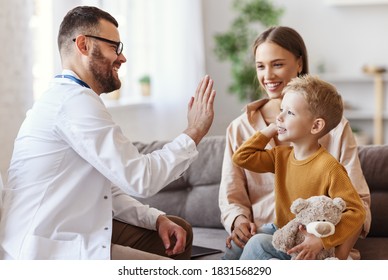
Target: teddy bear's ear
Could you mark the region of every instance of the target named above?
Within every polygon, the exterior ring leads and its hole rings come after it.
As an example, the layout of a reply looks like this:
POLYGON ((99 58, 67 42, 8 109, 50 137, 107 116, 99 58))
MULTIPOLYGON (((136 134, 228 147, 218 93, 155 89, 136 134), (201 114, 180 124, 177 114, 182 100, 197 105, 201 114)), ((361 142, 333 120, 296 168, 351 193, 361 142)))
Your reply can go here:
POLYGON ((341 198, 339 197, 337 197, 333 199, 333 204, 342 212, 346 209, 346 205, 345 201, 341 198))
POLYGON ((303 209, 307 207, 308 203, 308 201, 304 199, 300 198, 297 198, 292 204, 290 208, 290 209, 293 214, 297 214, 303 209))

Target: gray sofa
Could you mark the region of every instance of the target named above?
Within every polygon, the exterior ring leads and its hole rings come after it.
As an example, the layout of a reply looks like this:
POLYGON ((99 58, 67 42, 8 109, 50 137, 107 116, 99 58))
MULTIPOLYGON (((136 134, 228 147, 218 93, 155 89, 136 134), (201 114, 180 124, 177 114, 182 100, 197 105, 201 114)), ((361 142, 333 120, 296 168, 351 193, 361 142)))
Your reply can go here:
MULTIPOLYGON (((218 195, 225 142, 225 136, 213 136, 204 138, 198 147, 199 157, 180 178, 170 184, 159 193, 149 198, 138 200, 164 211, 168 214, 180 216, 190 222, 193 227, 194 237, 194 245, 214 248, 224 251, 227 234, 220 221, 220 211, 218 205, 218 195)), ((359 146, 359 154, 363 171, 371 191, 371 198, 372 224, 370 233, 366 239, 360 239, 355 246, 360 250, 362 259, 388 259, 388 221, 385 215, 388 211, 388 145, 374 146, 359 146)), ((167 142, 163 141, 156 141, 148 144, 139 142, 135 143, 141 153, 148 153, 156 149, 160 149, 167 142)), ((220 259, 223 253, 219 253, 198 257, 193 259, 220 259)))

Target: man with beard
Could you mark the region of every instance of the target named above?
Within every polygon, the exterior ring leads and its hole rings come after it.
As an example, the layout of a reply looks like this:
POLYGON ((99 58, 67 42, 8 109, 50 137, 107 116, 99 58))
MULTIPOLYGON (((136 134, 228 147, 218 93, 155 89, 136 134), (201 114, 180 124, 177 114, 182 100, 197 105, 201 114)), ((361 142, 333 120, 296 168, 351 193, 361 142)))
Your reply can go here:
POLYGON ((164 259, 168 258, 185 259, 190 257, 192 241, 191 226, 181 218, 166 216, 163 212, 142 204, 129 195, 148 196, 154 194, 181 175, 195 159, 198 153, 196 147, 209 130, 214 116, 213 104, 215 93, 212 80, 207 76, 201 81, 188 107, 188 126, 186 130, 161 150, 142 156, 112 120, 99 96, 100 94, 118 89, 121 85, 118 75, 119 67, 127 61, 122 53, 123 45, 120 41, 117 21, 109 14, 96 7, 75 7, 64 18, 59 30, 58 44, 64 71, 55 77, 51 86, 27 114, 16 139, 7 182, 4 189, 2 215, 0 225, 0 259, 164 259))

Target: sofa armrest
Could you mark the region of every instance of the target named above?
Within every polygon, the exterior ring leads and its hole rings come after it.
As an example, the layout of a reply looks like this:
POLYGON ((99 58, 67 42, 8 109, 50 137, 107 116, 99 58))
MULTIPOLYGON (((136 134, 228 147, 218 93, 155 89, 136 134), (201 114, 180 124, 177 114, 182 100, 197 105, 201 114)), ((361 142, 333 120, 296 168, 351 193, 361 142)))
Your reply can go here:
POLYGON ((371 228, 368 237, 388 237, 388 224, 385 216, 388 212, 388 149, 388 145, 365 145, 359 147, 359 156, 362 170, 370 190, 371 198, 371 209, 372 219, 371 228))

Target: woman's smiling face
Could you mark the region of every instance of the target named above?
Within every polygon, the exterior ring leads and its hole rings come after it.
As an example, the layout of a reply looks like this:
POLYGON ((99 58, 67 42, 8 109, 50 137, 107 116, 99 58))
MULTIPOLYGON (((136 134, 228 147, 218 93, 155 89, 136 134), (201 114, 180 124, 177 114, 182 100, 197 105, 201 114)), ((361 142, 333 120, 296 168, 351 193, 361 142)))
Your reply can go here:
POLYGON ((258 80, 267 93, 270 99, 277 98, 281 98, 282 90, 292 78, 296 77, 302 69, 302 62, 301 58, 296 58, 294 54, 274 43, 268 42, 264 42, 257 47, 255 55, 256 71, 258 80))

